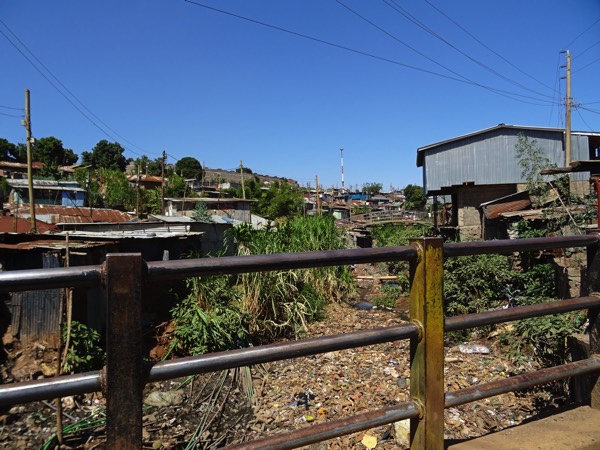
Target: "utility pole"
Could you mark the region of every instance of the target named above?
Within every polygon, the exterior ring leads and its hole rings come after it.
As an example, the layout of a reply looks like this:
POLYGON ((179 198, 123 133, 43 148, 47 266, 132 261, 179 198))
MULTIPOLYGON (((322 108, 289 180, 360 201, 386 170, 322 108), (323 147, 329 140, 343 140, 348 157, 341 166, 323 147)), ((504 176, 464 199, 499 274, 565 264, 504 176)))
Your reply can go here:
POLYGON ((32 151, 31 146, 32 142, 31 129, 30 104, 30 92, 27 88, 25 91, 25 119, 23 124, 26 129, 26 135, 27 161, 28 181, 28 185, 30 209, 31 229, 31 233, 37 233, 36 227, 35 206, 33 184, 32 155, 32 151))
POLYGON ((344 181, 344 165, 343 152, 343 148, 340 149, 341 155, 341 190, 343 194, 345 192, 344 181))
POLYGON ((317 210, 317 215, 320 216, 321 216, 321 204, 319 194, 318 176, 316 176, 316 192, 317 210))
POLYGON ((242 193, 242 197, 245 201, 246 198, 245 193, 244 179, 243 164, 241 159, 240 162, 240 167, 241 181, 242 193))
POLYGON ((572 104, 571 91, 571 57, 570 52, 566 49, 566 93, 565 106, 566 110, 565 117, 565 166, 568 167, 571 162, 571 108, 572 104))
POLYGON ((141 165, 141 161, 138 161, 137 173, 136 194, 136 212, 138 217, 140 217, 140 181, 141 165))
POLYGON ((165 214, 164 195, 164 188, 165 182, 164 178, 165 170, 166 155, 166 151, 163 150, 162 154, 161 175, 161 214, 165 214))

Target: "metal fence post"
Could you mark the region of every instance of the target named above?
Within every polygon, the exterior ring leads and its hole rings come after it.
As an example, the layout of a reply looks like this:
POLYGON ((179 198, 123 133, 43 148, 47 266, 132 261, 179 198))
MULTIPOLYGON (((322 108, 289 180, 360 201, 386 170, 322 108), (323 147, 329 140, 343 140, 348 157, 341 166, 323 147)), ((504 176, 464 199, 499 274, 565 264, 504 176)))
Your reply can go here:
POLYGON ((107 306, 107 355, 105 387, 107 415, 107 448, 113 450, 127 450, 140 449, 142 445, 142 392, 144 386, 142 368, 142 332, 141 327, 143 262, 141 254, 108 254, 103 269, 107 306))
POLYGON ((443 240, 439 238, 426 238, 410 242, 418 247, 418 258, 411 265, 410 317, 412 322, 421 326, 422 332, 418 338, 412 338, 410 344, 410 364, 411 370, 410 389, 412 399, 421 405, 423 413, 419 419, 411 419, 411 450, 443 450, 444 443, 444 342, 443 275, 443 240))
MULTIPOLYGON (((587 284, 588 294, 593 293, 600 293, 600 249, 596 246, 589 246, 587 250, 587 284)), ((589 328, 589 351, 590 355, 596 354, 600 354, 600 308, 591 308, 588 310, 589 328)), ((591 400, 591 408, 600 409, 600 376, 596 374, 591 376, 591 385, 592 389, 590 398, 591 400)))

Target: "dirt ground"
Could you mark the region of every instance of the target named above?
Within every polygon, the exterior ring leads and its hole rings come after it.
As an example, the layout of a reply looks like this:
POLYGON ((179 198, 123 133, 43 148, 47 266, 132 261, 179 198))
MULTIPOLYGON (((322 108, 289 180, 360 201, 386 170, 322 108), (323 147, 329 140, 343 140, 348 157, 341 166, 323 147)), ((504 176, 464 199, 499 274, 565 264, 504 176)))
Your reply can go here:
MULTIPOLYGON (((391 405, 408 400, 410 381, 408 342, 402 341, 327 353, 300 359, 275 362, 233 372, 226 372, 150 384, 146 387, 143 436, 144 448, 160 449, 213 448, 315 424, 391 405)), ((471 438, 515 425, 537 413, 537 406, 545 397, 542 391, 503 395, 445 410, 445 437, 455 439, 471 438)), ((464 343, 448 342, 445 351, 445 390, 454 390, 523 372, 533 367, 514 367, 491 340, 477 340, 465 344, 485 346, 490 353, 465 353, 464 343)), ((52 403, 42 402, 0 409, 0 449, 55 448, 56 415, 52 403)), ((64 448, 96 449, 104 446, 104 399, 100 393, 63 399, 64 448)), ((399 302, 396 309, 360 309, 349 303, 330 304, 326 319, 309 326, 305 336, 314 337, 406 323, 405 302, 399 302)), ((52 376, 53 352, 40 343, 33 347, 12 352, 9 362, 1 366, 2 382, 52 376)), ((391 425, 332 440, 310 448, 337 450, 375 448, 384 450, 402 448, 401 435, 391 425)), ((362 300, 371 300, 378 292, 378 282, 360 280, 362 300)))

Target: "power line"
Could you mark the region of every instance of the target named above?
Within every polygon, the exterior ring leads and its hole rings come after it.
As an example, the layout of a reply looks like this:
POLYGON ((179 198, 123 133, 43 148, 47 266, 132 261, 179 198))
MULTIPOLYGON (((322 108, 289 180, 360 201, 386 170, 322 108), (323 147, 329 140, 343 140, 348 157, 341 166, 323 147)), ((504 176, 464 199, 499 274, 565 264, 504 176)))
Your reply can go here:
POLYGON ((0 115, 10 117, 18 118, 22 118, 24 116, 22 115, 18 115, 3 113, 0 112, 0 115))
POLYGON ((594 131, 593 130, 591 127, 585 120, 581 114, 581 113, 579 109, 580 108, 576 108, 576 110, 580 118, 583 122, 588 128, 590 131, 594 131))
POLYGON ((525 103, 541 106, 546 106, 549 101, 536 98, 520 94, 513 93, 483 85, 479 83, 469 81, 414 66, 403 63, 389 58, 383 57, 359 50, 300 33, 236 14, 190 0, 184 0, 185 2, 226 15, 289 34, 326 45, 378 60, 421 72, 455 81, 480 87, 494 92, 501 95, 506 94, 510 96, 527 98, 542 102, 546 102, 546 104, 535 103, 511 97, 511 99, 525 103))
POLYGON ((551 98, 550 96, 531 89, 519 83, 500 73, 494 69, 471 56, 454 45, 417 19, 394 1, 395 0, 383 0, 383 2, 400 14, 408 20, 447 45, 471 61, 489 72, 514 85, 523 89, 544 97, 551 98))
POLYGON ((575 71, 572 72, 575 73, 576 73, 581 71, 593 64, 599 61, 600 61, 600 58, 596 58, 598 59, 594 60, 586 65, 580 68, 575 71))
POLYGON ((445 17, 478 43, 491 52, 500 58, 512 67, 521 73, 535 81, 541 85, 553 91, 553 88, 544 83, 539 80, 518 67, 506 58, 491 48, 462 26, 441 10, 434 5, 428 0, 425 0, 425 2, 439 13, 445 17))
POLYGON ((589 50, 595 46, 599 44, 600 44, 600 40, 598 41, 587 48, 581 52, 578 53, 577 56, 576 56, 571 59, 576 59, 576 58, 581 56, 587 52, 589 50))
POLYGON ((564 48, 568 48, 584 34, 587 32, 599 22, 600 22, 600 18, 598 18, 595 22, 591 24, 588 28, 583 31, 573 39, 570 43, 565 46, 564 47, 564 48))
POLYGON ((15 110, 24 111, 24 109, 22 108, 12 107, 0 105, 0 108, 15 110))
MULTIPOLYGON (((495 93, 511 99, 516 100, 511 95, 519 95, 517 94, 509 93, 497 89, 482 85, 462 75, 431 58, 416 49, 385 30, 339 0, 336 0, 339 4, 372 26, 390 37, 403 45, 437 65, 445 69, 469 83, 478 86, 495 93)), ((544 101, 546 100, 527 97, 540 101, 544 101)))
POLYGON ((599 114, 600 116, 600 111, 595 110, 588 108, 587 108, 580 106, 579 108, 586 111, 591 112, 595 114, 599 114))
MULTIPOLYGON (((35 56, 35 55, 27 46, 8 26, 5 22, 0 19, 0 22, 29 54, 56 80, 58 84, 86 110, 109 130, 124 141, 127 142, 134 147, 144 152, 144 150, 129 141, 114 130, 104 122, 95 114, 64 85, 40 59, 35 56)), ((112 140, 116 142, 117 140, 97 124, 88 116, 70 99, 44 74, 1 29, 0 32, 20 54, 47 80, 70 104, 104 134, 112 140)), ((130 149, 127 150, 139 156, 143 156, 138 153, 130 149)))

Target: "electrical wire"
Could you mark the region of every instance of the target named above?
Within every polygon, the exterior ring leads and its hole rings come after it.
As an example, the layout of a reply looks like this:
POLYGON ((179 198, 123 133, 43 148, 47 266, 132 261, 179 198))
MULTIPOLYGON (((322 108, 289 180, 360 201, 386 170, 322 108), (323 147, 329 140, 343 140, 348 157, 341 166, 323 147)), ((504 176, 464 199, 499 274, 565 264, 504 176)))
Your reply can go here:
POLYGON ((7 106, 0 105, 0 108, 15 110, 24 111, 24 108, 11 107, 7 106))
POLYGON ((579 108, 575 108, 580 118, 583 122, 588 128, 591 131, 593 131, 592 127, 587 123, 581 114, 579 108))
POLYGON ((529 88, 520 83, 509 78, 487 65, 469 55, 454 45, 417 19, 394 1, 395 0, 381 0, 387 5, 411 22, 433 36, 459 53, 477 65, 507 82, 527 91, 534 93, 543 97, 551 98, 552 97, 529 88))
POLYGON ((588 108, 584 108, 586 107, 579 106, 579 108, 586 111, 591 112, 595 114, 599 114, 600 116, 600 111, 595 110, 588 108))
POLYGON ((597 59, 574 71, 573 72, 573 73, 577 73, 594 64, 599 61, 600 61, 600 58, 597 58, 597 59))
POLYGON ((544 101, 537 98, 514 93, 494 88, 474 82, 470 82, 459 78, 443 74, 433 71, 406 64, 395 60, 345 46, 287 29, 243 16, 190 0, 183 0, 187 3, 226 15, 289 34, 326 45, 385 62, 435 76, 483 88, 499 94, 506 94, 513 97, 510 99, 526 103, 541 106, 547 106, 548 101, 544 104, 535 103, 523 100, 517 97, 527 98, 539 101, 544 101))
POLYGON ((565 46, 564 47, 564 48, 568 48, 584 34, 590 30, 592 28, 599 22, 600 22, 600 18, 599 18, 595 21, 587 28, 574 38, 570 43, 565 46))
POLYGON ((579 53, 575 56, 573 56, 572 60, 574 60, 579 57, 586 53, 589 50, 595 46, 599 44, 600 44, 600 40, 598 41, 587 48, 581 52, 579 53))
MULTIPOLYGON (((144 152, 145 151, 125 138, 110 127, 95 114, 53 74, 51 70, 44 64, 8 26, 1 18, 0 22, 18 42, 45 70, 72 98, 76 100, 79 105, 95 118, 100 123, 115 135, 132 146, 144 152)), ((116 142, 117 140, 88 116, 49 79, 13 41, 0 29, 0 32, 17 51, 44 77, 70 104, 98 129, 104 134, 112 140, 116 142)), ((127 150, 139 156, 144 156, 128 148, 127 150)))
POLYGON ((22 115, 18 115, 3 113, 0 112, 0 115, 10 117, 18 118, 22 118, 24 116, 22 115))
POLYGON ((489 51, 501 59, 519 72, 535 81, 541 85, 551 90, 555 90, 554 89, 531 75, 518 67, 502 55, 491 48, 483 42, 461 25, 436 6, 432 4, 429 0, 425 0, 426 3, 451 22, 473 39, 489 51))

